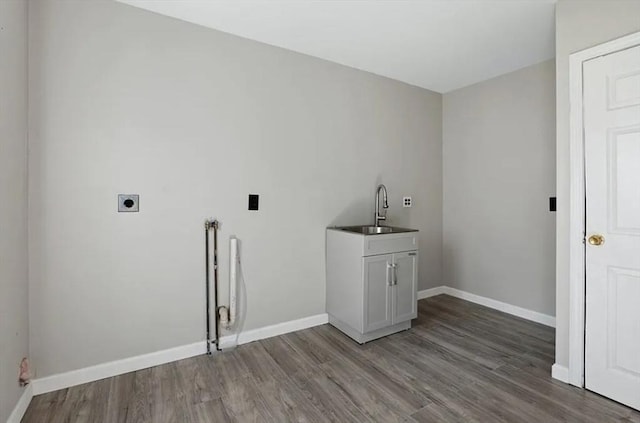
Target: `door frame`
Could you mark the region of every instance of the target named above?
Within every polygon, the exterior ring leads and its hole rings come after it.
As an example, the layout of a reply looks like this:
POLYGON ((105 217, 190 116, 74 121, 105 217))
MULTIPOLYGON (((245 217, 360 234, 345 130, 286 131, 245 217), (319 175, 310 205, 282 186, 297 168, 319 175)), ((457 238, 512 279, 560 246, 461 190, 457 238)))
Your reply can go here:
POLYGON ((586 312, 585 308, 586 272, 585 229, 586 225, 585 208, 586 195, 585 188, 585 167, 583 123, 583 63, 595 58, 640 45, 640 32, 636 32, 596 46, 569 55, 570 122, 569 151, 570 183, 569 206, 569 348, 568 383, 580 387, 584 387, 585 359, 585 324, 586 312))

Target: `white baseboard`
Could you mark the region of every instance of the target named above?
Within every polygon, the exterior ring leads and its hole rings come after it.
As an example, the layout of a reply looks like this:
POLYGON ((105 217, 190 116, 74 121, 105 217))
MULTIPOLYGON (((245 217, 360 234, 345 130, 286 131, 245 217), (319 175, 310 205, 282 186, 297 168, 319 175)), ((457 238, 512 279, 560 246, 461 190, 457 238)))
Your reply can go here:
POLYGON ((421 299, 441 294, 445 294, 481 305, 510 314, 551 327, 555 327, 555 317, 499 301, 446 286, 442 286, 418 292, 418 298, 421 299))
POLYGON ((33 385, 29 383, 24 389, 23 393, 17 403, 6 423, 19 423, 23 417, 34 395, 33 390, 33 385))
POLYGON ((130 372, 147 368, 199 355, 206 353, 206 341, 201 341, 195 343, 146 354, 109 362, 33 380, 33 394, 37 395, 86 383, 130 372))
MULTIPOLYGON (((309 328, 328 323, 328 313, 323 313, 316 315, 277 324, 242 332, 238 338, 238 345, 249 343, 255 341, 272 337, 309 328)), ((235 346, 235 335, 227 335, 220 338, 220 348, 223 349, 235 346)))
POLYGON ((485 306, 494 309, 513 315, 551 327, 555 327, 555 317, 495 300, 449 287, 445 287, 445 294, 452 296, 485 306))
POLYGON ((445 293, 445 286, 438 286, 440 287, 436 287, 424 290, 418 291, 418 292, 417 296, 418 300, 424 299, 435 296, 440 295, 445 293))
POLYGON ((556 363, 557 364, 553 364, 551 371, 552 375, 552 379, 553 378, 560 381, 565 383, 569 383, 569 369, 556 363))
MULTIPOLYGON (((57 390, 167 363, 206 353, 206 342, 202 341, 187 345, 156 352, 105 363, 85 368, 33 380, 23 395, 24 401, 24 413, 32 396, 57 390)), ((536 312, 491 299, 448 287, 442 286, 418 292, 418 298, 422 299, 442 294, 446 294, 495 309, 549 326, 555 326, 555 318, 536 312)), ((328 323, 328 315, 324 313, 316 315, 242 332, 238 339, 238 344, 244 344, 328 323)), ((235 336, 229 335, 221 338, 220 347, 223 349, 235 346, 235 336)), ((17 414, 23 405, 22 397, 12 416, 17 414)), ((568 370, 564 369, 566 373, 568 381, 568 370)), ((559 375, 557 379, 562 380, 559 375)), ((562 371, 558 370, 562 376, 562 371)))
MULTIPOLYGON (((33 395, 37 395, 130 372, 147 368, 195 356, 206 353, 206 340, 195 343, 156 352, 114 361, 33 380, 32 385, 33 395)), ((284 334, 328 323, 328 314, 321 314, 243 332, 239 336, 238 343, 243 344, 284 334)), ((235 336, 226 336, 221 338, 221 349, 235 346, 235 336)))

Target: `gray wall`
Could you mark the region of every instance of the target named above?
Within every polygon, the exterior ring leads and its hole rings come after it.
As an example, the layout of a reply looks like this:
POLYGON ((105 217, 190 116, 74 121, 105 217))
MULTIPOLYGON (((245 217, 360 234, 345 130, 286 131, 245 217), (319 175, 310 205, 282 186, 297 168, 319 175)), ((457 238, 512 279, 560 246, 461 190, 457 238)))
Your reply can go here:
POLYGON ((0 421, 6 421, 24 390, 18 386, 18 367, 22 358, 28 355, 28 316, 27 217, 27 2, 23 0, 0 0, 0 7, 0 421))
POLYGON ((324 229, 328 225, 372 222, 374 187, 382 181, 390 191, 390 224, 415 227, 421 231, 420 289, 441 285, 442 200, 441 95, 356 70, 178 21, 111 1, 34 1, 30 8, 30 169, 30 275, 32 348, 39 377, 203 340, 204 336, 203 220, 215 216, 221 221, 221 281, 227 281, 229 235, 236 235, 241 241, 249 305, 247 330, 325 312, 324 229), (116 214, 117 193, 140 193, 141 213, 116 214), (260 193, 260 212, 247 212, 247 193, 260 193), (409 210, 401 207, 402 195, 413 195, 415 206, 409 210))
POLYGON ((640 30, 640 1, 636 0, 627 1, 611 0, 589 1, 577 1, 559 0, 556 9, 556 83, 557 97, 556 101, 557 115, 557 183, 558 207, 556 243, 557 247, 556 260, 556 315, 557 319, 556 336, 556 363, 563 366, 568 366, 569 323, 569 165, 569 55, 573 53, 640 30))
POLYGON ((555 267, 554 248, 555 214, 548 211, 548 198, 555 192, 555 116, 554 61, 550 60, 521 70, 445 94, 443 98, 443 193, 444 283, 452 287, 549 315, 554 315, 555 299, 554 271, 555 267))

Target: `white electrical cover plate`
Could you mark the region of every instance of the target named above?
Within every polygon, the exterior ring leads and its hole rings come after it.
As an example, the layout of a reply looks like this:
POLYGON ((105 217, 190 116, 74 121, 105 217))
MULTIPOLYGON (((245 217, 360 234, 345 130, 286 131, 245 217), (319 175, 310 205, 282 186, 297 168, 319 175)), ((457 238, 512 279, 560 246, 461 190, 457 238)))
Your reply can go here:
POLYGON ((412 207, 412 197, 406 196, 404 197, 403 198, 403 207, 408 208, 408 207, 412 207))

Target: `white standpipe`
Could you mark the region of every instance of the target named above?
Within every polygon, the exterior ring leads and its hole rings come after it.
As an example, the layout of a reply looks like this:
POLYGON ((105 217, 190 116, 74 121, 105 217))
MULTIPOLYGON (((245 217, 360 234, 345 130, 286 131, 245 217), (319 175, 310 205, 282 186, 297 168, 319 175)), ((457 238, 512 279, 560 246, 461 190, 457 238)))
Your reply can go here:
POLYGON ((236 320, 237 298, 236 294, 237 282, 238 247, 237 238, 230 238, 230 256, 229 289, 229 326, 232 326, 236 320))

